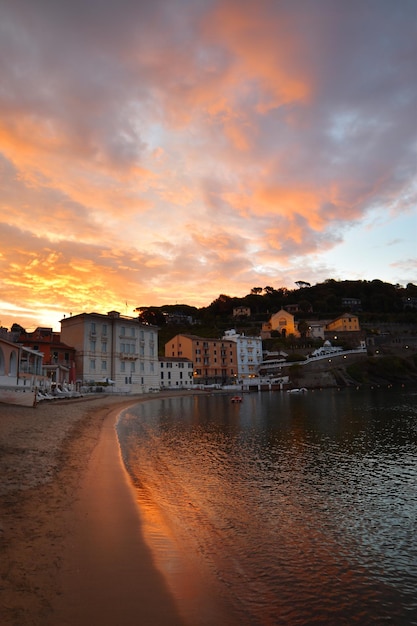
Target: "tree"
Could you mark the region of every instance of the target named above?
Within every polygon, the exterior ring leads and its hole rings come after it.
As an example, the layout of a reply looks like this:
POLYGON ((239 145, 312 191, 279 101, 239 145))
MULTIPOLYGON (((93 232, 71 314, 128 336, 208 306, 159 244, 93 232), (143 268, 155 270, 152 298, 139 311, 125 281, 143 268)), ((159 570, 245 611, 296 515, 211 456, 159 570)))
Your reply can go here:
POLYGON ((251 294, 255 294, 258 295, 262 293, 263 289, 262 287, 253 287, 251 290, 251 294))
POLYGON ((299 280, 300 281, 295 281, 295 283, 300 289, 303 288, 307 288, 311 287, 311 284, 307 282, 299 280))
POLYGON ((140 313, 139 314, 138 317, 141 323, 151 325, 161 326, 165 325, 165 318, 159 307, 138 307, 134 310, 140 313))

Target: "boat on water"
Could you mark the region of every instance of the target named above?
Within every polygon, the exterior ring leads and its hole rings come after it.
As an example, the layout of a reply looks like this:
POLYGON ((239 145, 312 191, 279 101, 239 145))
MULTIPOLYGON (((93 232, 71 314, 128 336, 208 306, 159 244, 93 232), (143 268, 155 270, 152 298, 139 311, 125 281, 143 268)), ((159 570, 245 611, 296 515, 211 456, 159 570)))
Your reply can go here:
POLYGON ((231 402, 234 403, 241 403, 243 399, 242 396, 234 396, 231 398, 231 402))
POLYGON ((307 393, 307 389, 304 387, 300 388, 295 388, 287 390, 287 393, 296 394, 300 394, 307 393))
POLYGON ((11 386, 9 387, 0 387, 0 403, 12 405, 34 407, 36 406, 37 402, 36 392, 29 388, 25 388, 21 386, 11 386))

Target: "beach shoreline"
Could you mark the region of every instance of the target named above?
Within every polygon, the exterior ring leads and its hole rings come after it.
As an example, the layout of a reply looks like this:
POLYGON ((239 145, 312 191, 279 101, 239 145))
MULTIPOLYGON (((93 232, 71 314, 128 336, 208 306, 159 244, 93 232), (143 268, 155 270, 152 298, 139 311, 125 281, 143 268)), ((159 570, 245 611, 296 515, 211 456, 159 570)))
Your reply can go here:
POLYGON ((110 607, 122 600, 126 609, 122 624, 145 623, 149 626, 181 624, 176 608, 162 577, 155 567, 140 530, 140 515, 134 501, 134 492, 122 463, 115 428, 117 416, 128 406, 179 392, 166 392, 152 395, 91 397, 42 403, 35 409, 0 404, 0 623, 4 626, 56 626, 58 615, 60 625, 81 626, 82 614, 86 614, 85 623, 93 623, 86 613, 93 605, 91 593, 95 594, 96 611, 94 617, 101 626, 115 623, 109 612, 110 607), (114 597, 114 560, 103 566, 100 555, 107 552, 90 540, 98 536, 97 529, 106 529, 102 516, 109 519, 107 524, 113 543, 121 535, 134 535, 134 544, 116 546, 118 565, 119 592, 127 597, 114 597), (135 577, 140 580, 139 590, 130 588, 128 582, 135 577), (90 526, 88 538, 84 529, 87 522, 90 526), (102 502, 108 502, 108 508, 101 511, 102 502), (93 578, 96 582, 94 591, 89 583, 93 578), (117 520, 112 513, 117 510, 121 512, 117 520), (96 511, 96 518, 92 522, 92 511, 96 511))

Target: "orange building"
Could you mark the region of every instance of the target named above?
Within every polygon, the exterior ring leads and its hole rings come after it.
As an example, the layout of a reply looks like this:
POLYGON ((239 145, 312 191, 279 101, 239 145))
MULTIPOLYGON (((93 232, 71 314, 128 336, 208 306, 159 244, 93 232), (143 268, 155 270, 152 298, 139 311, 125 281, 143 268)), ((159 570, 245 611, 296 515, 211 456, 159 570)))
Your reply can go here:
POLYGON ((28 332, 21 327, 18 341, 24 345, 42 353, 43 353, 43 366, 51 382, 60 383, 75 383, 75 348, 62 343, 60 337, 60 333, 54 332, 52 328, 44 327, 38 327, 34 332, 28 332))
POLYGON ((193 376, 194 384, 223 384, 233 382, 236 378, 238 373, 237 362, 237 342, 220 339, 205 338, 193 335, 183 334, 178 334, 165 344, 165 357, 181 357, 189 359, 194 364, 193 376))
POLYGON ((349 313, 345 313, 332 321, 327 323, 326 331, 333 332, 356 332, 360 331, 359 321, 358 317, 349 313))

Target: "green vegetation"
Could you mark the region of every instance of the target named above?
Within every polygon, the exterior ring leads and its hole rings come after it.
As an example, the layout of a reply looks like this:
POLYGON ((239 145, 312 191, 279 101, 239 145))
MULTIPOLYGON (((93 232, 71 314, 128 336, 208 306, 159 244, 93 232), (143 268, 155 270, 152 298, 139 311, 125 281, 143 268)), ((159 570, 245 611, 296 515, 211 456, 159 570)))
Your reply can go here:
POLYGON ((360 384, 367 383, 401 383, 410 380, 415 380, 417 376, 416 354, 410 359, 406 359, 395 356, 372 357, 359 361, 347 366, 346 371, 349 376, 360 384))
MULTIPOLYGON (((292 305, 301 335, 301 340, 290 336, 283 339, 277 332, 273 332, 271 339, 264 342, 264 349, 272 351, 281 350, 288 352, 306 348, 313 349, 320 344, 307 337, 309 331, 305 320, 324 319, 333 319, 346 312, 351 312, 359 317, 361 327, 366 329, 368 334, 379 334, 379 328, 382 323, 417 325, 417 312, 413 305, 417 296, 417 286, 411 283, 406 286, 394 285, 378 280, 338 281, 330 279, 312 286, 303 280, 296 281, 297 288, 290 290, 285 287, 275 288, 271 286, 253 287, 250 293, 243 297, 232 297, 222 293, 207 307, 197 308, 185 304, 144 307, 136 307, 139 318, 145 323, 159 326, 159 345, 162 354, 166 341, 178 334, 192 334, 204 337, 220 338, 227 329, 233 328, 246 335, 259 335, 263 321, 267 321, 272 314, 285 307, 292 305), (238 307, 250 308, 250 316, 233 317, 233 310, 238 307), (346 298, 354 300, 350 305, 346 302, 346 298)), ((346 343, 345 348, 353 347, 346 343)))

